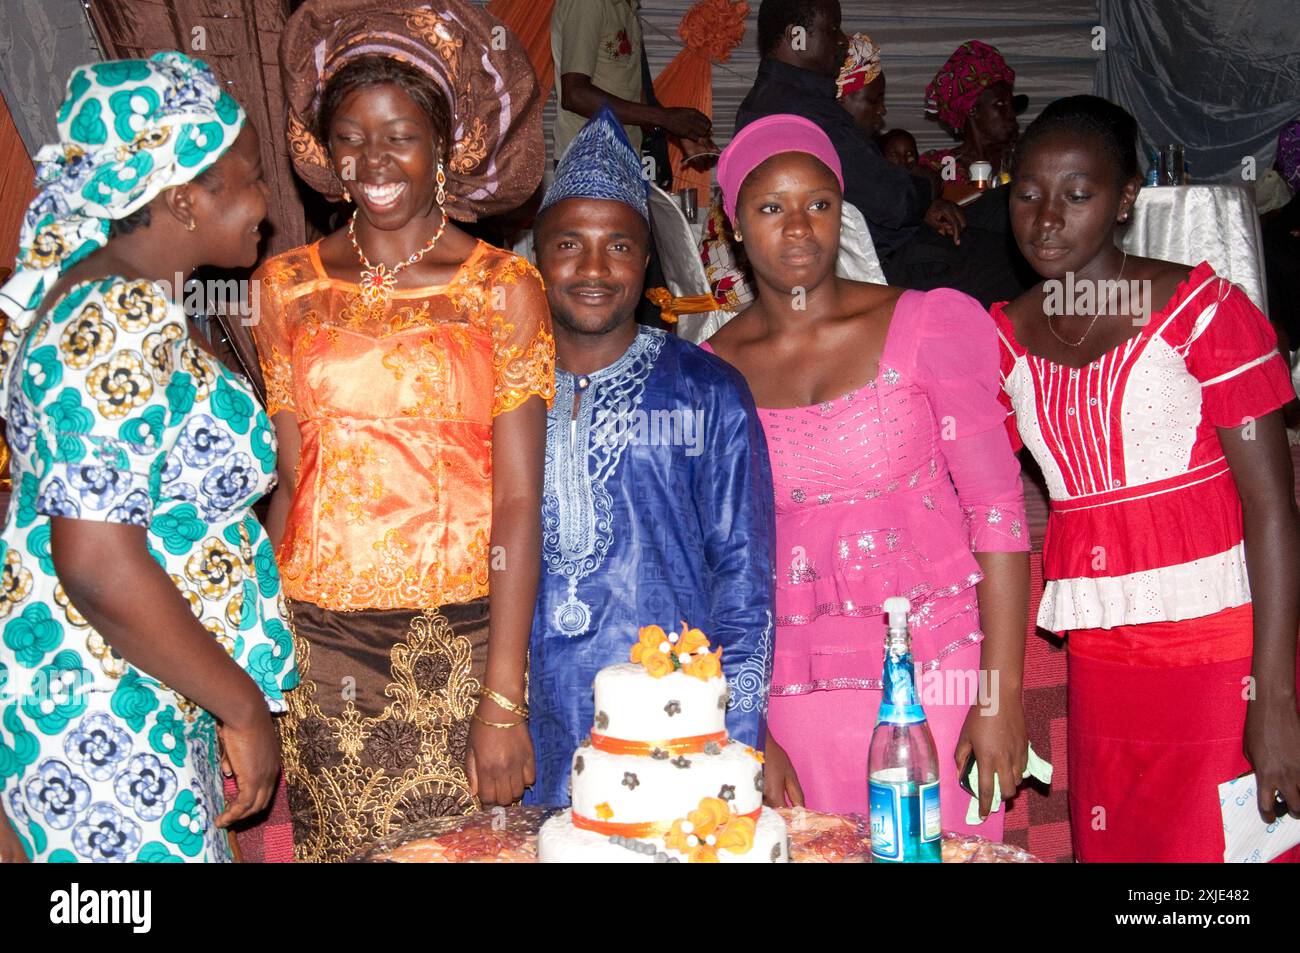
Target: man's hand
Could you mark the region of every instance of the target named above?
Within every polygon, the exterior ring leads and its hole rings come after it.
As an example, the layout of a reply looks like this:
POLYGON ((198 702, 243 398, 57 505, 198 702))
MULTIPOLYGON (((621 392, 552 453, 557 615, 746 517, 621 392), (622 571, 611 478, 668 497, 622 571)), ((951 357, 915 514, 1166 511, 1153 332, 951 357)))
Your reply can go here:
POLYGON ((662 109, 663 116, 658 124, 672 135, 681 139, 700 140, 708 138, 711 134, 711 120, 701 112, 692 108, 680 107, 672 107, 662 109))
POLYGON ((932 202, 924 217, 925 222, 941 234, 951 236, 955 245, 960 245, 960 233, 966 226, 966 219, 960 208, 953 202, 940 198, 932 202))

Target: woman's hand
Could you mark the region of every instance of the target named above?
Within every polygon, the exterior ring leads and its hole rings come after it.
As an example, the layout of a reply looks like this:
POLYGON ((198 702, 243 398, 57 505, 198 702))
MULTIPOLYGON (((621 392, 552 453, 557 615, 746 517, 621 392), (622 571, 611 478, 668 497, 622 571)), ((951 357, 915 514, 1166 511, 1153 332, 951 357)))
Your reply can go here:
POLYGON ((1001 797, 1005 802, 1015 796, 1027 766, 1028 741, 1022 705, 1018 697, 998 697, 996 707, 977 704, 971 707, 960 732, 955 751, 956 768, 960 775, 970 754, 974 750, 978 773, 979 815, 986 818, 992 810, 994 776, 997 777, 1001 797))
POLYGON ((0 864, 25 863, 29 861, 16 832, 4 811, 0 808, 0 864))
POLYGON ((486 698, 481 698, 477 717, 471 723, 466 767, 471 793, 477 796, 483 805, 511 805, 523 796, 525 788, 535 782, 535 762, 531 738, 527 725, 523 722, 508 728, 491 727, 483 721, 508 724, 519 721, 519 717, 486 698))
POLYGON ((226 808, 216 820, 216 826, 224 828, 266 809, 275 791, 281 767, 280 743, 269 712, 264 706, 260 713, 251 718, 247 724, 238 726, 227 724, 219 726, 218 733, 222 748, 221 768, 224 775, 235 779, 238 791, 235 801, 226 808))
POLYGON ((1271 823, 1279 816, 1289 812, 1291 816, 1300 818, 1300 714, 1296 709, 1295 699, 1277 701, 1253 700, 1249 701, 1243 743, 1244 754, 1254 769, 1257 781, 1257 795, 1260 814, 1267 823, 1271 823), (1287 804, 1285 808, 1276 803, 1273 792, 1280 792, 1287 804))
POLYGON ((789 806, 804 807, 804 796, 793 764, 784 750, 768 730, 764 752, 764 803, 769 807, 776 808, 789 806))

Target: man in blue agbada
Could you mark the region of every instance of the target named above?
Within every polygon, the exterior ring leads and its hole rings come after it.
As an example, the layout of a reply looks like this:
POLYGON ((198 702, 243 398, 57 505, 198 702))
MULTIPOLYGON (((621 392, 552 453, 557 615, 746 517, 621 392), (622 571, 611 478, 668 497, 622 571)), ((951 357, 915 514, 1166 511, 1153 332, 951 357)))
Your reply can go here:
POLYGON ((680 630, 682 620, 702 630, 722 653, 722 667, 731 689, 727 725, 731 737, 758 747, 763 741, 773 633, 774 501, 766 445, 750 392, 741 375, 723 360, 671 335, 635 324, 634 313, 641 293, 649 246, 648 188, 639 162, 613 113, 604 107, 577 135, 561 159, 536 224, 537 258, 552 312, 556 347, 556 395, 547 423, 541 581, 530 646, 530 723, 537 765, 536 782, 524 799, 533 804, 567 804, 572 754, 593 727, 593 677, 604 666, 628 661, 640 627, 656 623, 668 631, 680 630))

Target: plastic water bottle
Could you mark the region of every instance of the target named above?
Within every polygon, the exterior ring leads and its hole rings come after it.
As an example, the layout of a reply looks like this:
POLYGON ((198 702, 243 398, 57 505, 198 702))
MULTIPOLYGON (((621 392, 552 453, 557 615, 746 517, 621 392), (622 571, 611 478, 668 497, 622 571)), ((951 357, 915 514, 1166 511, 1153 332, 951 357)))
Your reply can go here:
POLYGON ((883 605, 888 619, 883 671, 884 693, 869 749, 868 778, 872 857, 878 862, 941 862, 941 830, 938 755, 918 694, 907 623, 908 599, 894 596, 883 605))

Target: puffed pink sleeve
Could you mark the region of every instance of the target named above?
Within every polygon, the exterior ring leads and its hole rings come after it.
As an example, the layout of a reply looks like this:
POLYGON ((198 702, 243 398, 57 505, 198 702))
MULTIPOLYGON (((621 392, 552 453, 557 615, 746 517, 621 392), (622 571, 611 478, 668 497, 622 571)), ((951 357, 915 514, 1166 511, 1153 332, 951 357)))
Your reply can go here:
POLYGON ((971 297, 947 288, 926 293, 918 328, 917 377, 929 396, 938 429, 938 446, 945 459, 967 522, 972 552, 1013 552, 1029 550, 1020 467, 1014 454, 1006 426, 1008 407, 1003 403, 997 334, 987 312, 971 297))

